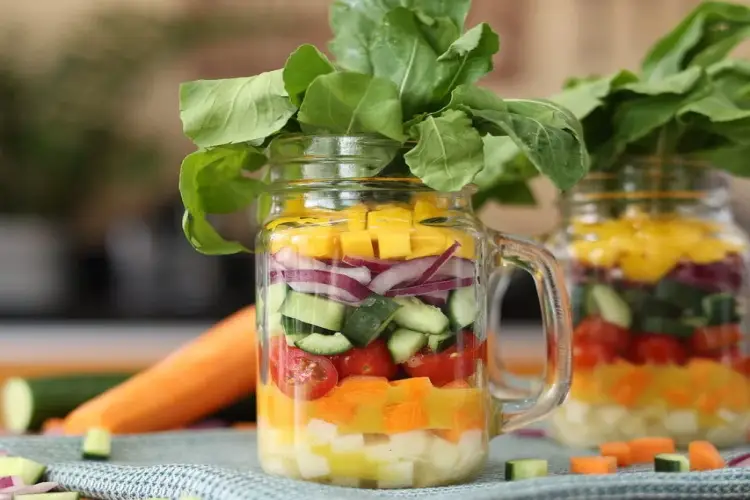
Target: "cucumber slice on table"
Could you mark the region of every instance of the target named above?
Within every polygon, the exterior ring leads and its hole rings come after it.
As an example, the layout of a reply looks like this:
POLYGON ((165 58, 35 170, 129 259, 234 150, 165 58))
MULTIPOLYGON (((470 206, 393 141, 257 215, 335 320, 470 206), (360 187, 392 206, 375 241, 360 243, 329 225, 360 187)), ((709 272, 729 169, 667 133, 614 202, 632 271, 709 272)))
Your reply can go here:
POLYGON ((31 494, 27 494, 19 495, 18 498, 22 498, 24 500, 78 500, 81 498, 79 493, 75 492, 50 492, 52 493, 31 494))
POLYGON ((506 462, 505 467, 505 481, 511 481, 542 477, 548 476, 548 463, 546 460, 538 459, 519 459, 506 462))
POLYGON ((103 429, 93 428, 88 431, 84 438, 82 446, 82 458, 85 460, 108 460, 111 455, 111 450, 112 446, 111 441, 111 435, 108 431, 103 429))
POLYGON ((401 305, 392 299, 373 294, 363 301, 361 305, 352 311, 345 320, 343 329, 341 333, 351 341, 356 347, 365 347, 380 336, 388 327, 401 305))
POLYGON ((388 338, 387 346, 393 360, 397 365, 405 362, 420 350, 427 344, 427 336, 419 332, 405 329, 398 329, 388 338))
POLYGON ((476 289, 472 286, 455 290, 451 294, 448 303, 448 314, 451 324, 451 328, 455 331, 465 328, 474 323, 477 313, 476 289))
POLYGON ((413 297, 398 297, 394 299, 401 307, 394 316, 394 321, 401 327, 431 335, 441 335, 448 329, 450 321, 448 317, 443 314, 439 308, 424 303, 413 297))
POLYGON ((431 351, 438 353, 443 351, 455 345, 457 338, 455 334, 451 333, 448 333, 443 335, 430 335, 428 338, 428 346, 431 351))
POLYGON ((654 468, 655 472, 665 472, 674 473, 689 472, 690 468, 690 464, 688 459, 686 456, 678 454, 657 454, 654 459, 654 468))
POLYGON ((0 459, 0 476, 16 476, 20 477, 24 484, 37 484, 46 470, 46 466, 28 459, 20 457, 12 457, 2 456, 0 459))
POLYGON ((311 354, 317 355, 328 356, 342 354, 348 351, 354 347, 352 343, 341 333, 336 333, 333 335, 326 335, 315 333, 303 338, 297 341, 295 345, 300 349, 311 354))
POLYGON ((341 303, 313 295, 305 294, 293 291, 289 291, 280 310, 282 315, 302 322, 335 332, 341 331, 346 310, 346 306, 341 303))
POLYGON ((606 285, 592 285, 589 294, 589 305, 596 311, 589 311, 590 313, 597 312, 605 321, 629 330, 632 323, 632 314, 628 305, 613 288, 606 285))
POLYGON ((702 305, 703 311, 705 315, 707 326, 716 326, 739 323, 741 319, 737 311, 737 302, 733 294, 723 293, 706 296, 703 300, 702 305))
POLYGON ((0 402, 0 426, 13 433, 21 433, 40 430, 44 421, 50 418, 63 418, 80 405, 130 378, 131 374, 112 373, 99 375, 71 375, 41 378, 10 378, 3 384, 0 402))

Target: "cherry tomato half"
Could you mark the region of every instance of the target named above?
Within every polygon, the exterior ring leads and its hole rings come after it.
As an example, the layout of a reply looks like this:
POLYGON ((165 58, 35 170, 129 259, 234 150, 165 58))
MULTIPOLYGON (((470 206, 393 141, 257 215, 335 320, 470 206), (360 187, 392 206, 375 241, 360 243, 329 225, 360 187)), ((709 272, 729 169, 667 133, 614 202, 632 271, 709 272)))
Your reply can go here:
POLYGON ((456 380, 465 379, 474 374, 476 370, 477 362, 481 360, 486 360, 486 350, 485 343, 481 343, 471 332, 464 332, 458 336, 456 345, 440 353, 433 353, 427 350, 419 352, 410 358, 404 365, 405 370, 410 377, 428 377, 436 387, 441 387, 456 380))
POLYGON ((573 363, 574 369, 590 369, 602 364, 608 364, 613 362, 616 357, 616 353, 615 349, 612 345, 601 342, 593 342, 587 339, 575 338, 573 344, 573 363))
POLYGON ((670 336, 666 335, 651 334, 638 336, 634 340, 631 353, 631 358, 635 363, 642 364, 684 364, 687 358, 687 354, 686 350, 678 340, 670 336))
POLYGON ((291 398, 307 400, 313 400, 322 397, 335 387, 338 381, 338 374, 333 364, 328 358, 312 355, 296 348, 289 348, 285 350, 279 349, 280 356, 274 360, 272 355, 270 359, 270 365, 271 377, 282 392, 291 398))
POLYGON ((703 354, 714 353, 736 345, 742 340, 742 334, 739 325, 723 325, 719 326, 704 327, 696 329, 690 340, 691 347, 694 353, 703 354))
POLYGON ((354 348, 344 354, 337 356, 331 358, 338 372, 340 379, 352 376, 360 376, 383 377, 392 379, 396 376, 398 368, 392 359, 385 342, 379 339, 364 348, 354 348))
POLYGON ((574 339, 584 342, 600 343, 611 347, 617 353, 622 353, 628 350, 630 342, 630 333, 625 329, 608 322, 597 316, 590 316, 583 320, 576 328, 574 332, 574 339))

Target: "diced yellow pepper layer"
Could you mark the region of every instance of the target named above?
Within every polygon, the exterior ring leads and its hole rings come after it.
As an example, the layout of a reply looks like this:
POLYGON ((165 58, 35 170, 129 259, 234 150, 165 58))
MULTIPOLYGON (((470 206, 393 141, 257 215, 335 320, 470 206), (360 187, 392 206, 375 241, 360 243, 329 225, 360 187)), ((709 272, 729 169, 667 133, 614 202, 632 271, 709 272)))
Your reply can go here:
POLYGON ((424 200, 420 200, 415 203, 414 210, 414 220, 415 224, 427 219, 442 217, 446 215, 446 211, 439 208, 429 201, 424 200))
POLYGON ((412 251, 409 257, 416 258, 441 254, 446 248, 450 246, 447 242, 448 238, 446 232, 441 228, 432 227, 416 224, 411 236, 411 241, 412 251))
POLYGON ((372 211, 367 214, 367 229, 374 231, 409 230, 412 226, 413 217, 412 212, 404 208, 396 207, 372 211))
POLYGON ((368 257, 371 258, 375 256, 370 232, 366 230, 361 230, 359 231, 351 231, 342 233, 340 236, 342 252, 344 256, 368 257))
POLYGON ((412 253, 411 244, 411 230, 396 229, 392 230, 379 230, 372 232, 376 236, 378 243, 379 257, 382 259, 395 259, 408 257, 412 253))

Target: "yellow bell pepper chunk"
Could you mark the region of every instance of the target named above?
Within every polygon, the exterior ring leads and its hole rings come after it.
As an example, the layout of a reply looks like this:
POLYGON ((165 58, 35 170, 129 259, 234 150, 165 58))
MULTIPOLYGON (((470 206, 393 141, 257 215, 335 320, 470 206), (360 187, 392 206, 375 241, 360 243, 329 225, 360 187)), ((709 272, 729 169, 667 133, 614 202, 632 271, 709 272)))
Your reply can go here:
POLYGON ((367 229, 374 231, 394 231, 411 229, 412 225, 412 211, 398 207, 393 207, 369 212, 367 216, 367 229))
POLYGON ((620 252, 617 246, 610 245, 608 241, 592 241, 582 240, 574 242, 571 246, 571 250, 572 254, 577 260, 589 265, 599 267, 611 267, 615 265, 618 256, 620 252))
POLYGON ((304 197, 300 195, 287 199, 284 203, 284 214, 300 214, 304 213, 305 208, 304 203, 304 197))
POLYGON ((425 200, 420 200, 415 203, 414 210, 414 222, 418 223, 424 220, 439 217, 445 216, 445 211, 438 208, 435 204, 425 200))
POLYGON ((477 258, 476 251, 475 240, 473 235, 461 230, 443 229, 446 233, 446 245, 443 250, 446 250, 456 242, 457 242, 461 245, 455 255, 463 258, 473 260, 477 258))
POLYGON ((290 229, 291 235, 291 243, 300 255, 317 258, 337 258, 339 255, 339 237, 340 233, 333 227, 314 227, 306 227, 290 229))
POLYGON ((620 266, 625 277, 630 280, 651 283, 655 282, 661 279, 671 270, 676 266, 681 257, 681 252, 677 251, 673 248, 662 246, 660 247, 656 246, 652 250, 624 255, 620 260, 620 266))
POLYGON ((708 264, 722 260, 725 258, 728 251, 727 245, 723 242, 719 240, 711 239, 713 240, 707 240, 687 248, 685 253, 687 258, 692 262, 699 264, 708 264))
POLYGON ((409 230, 400 230, 383 230, 375 232, 378 241, 379 255, 380 259, 386 259, 403 258, 408 257, 411 253, 411 239, 409 230))
POLYGON ((362 231, 367 229, 367 214, 368 210, 366 206, 362 205, 357 205, 349 208, 344 211, 347 217, 349 231, 362 231))
POLYGON ((318 225, 318 226, 330 224, 331 220, 329 218, 323 217, 298 216, 296 217, 281 217, 270 222, 265 226, 267 230, 273 230, 285 224, 297 226, 303 225, 310 226, 318 225))
POLYGON ((439 255, 449 246, 447 243, 447 236, 444 230, 440 228, 426 226, 417 224, 411 235, 412 252, 410 258, 416 258, 435 255, 439 255))
POLYGON ((344 256, 370 257, 371 258, 375 256, 370 232, 366 230, 359 231, 344 232, 340 236, 342 252, 344 256))

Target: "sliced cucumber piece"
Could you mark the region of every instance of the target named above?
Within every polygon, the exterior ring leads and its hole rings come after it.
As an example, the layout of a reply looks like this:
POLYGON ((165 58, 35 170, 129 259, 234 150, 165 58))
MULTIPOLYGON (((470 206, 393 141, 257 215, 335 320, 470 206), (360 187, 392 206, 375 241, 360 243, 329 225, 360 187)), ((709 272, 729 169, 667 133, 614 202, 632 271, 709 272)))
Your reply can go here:
POLYGON ((737 311, 737 302, 733 294, 721 293, 705 296, 702 302, 702 306, 707 322, 707 326, 716 326, 739 323, 741 319, 737 311))
POLYGON ((285 337, 287 345, 292 347, 296 347, 297 342, 298 342, 310 335, 308 334, 286 334, 285 337))
POLYGON ((533 478, 544 477, 548 475, 548 463, 546 460, 538 459, 519 459, 506 462, 505 467, 505 481, 513 481, 533 478))
POLYGON ((684 314, 701 315, 703 308, 703 302, 704 298, 711 294, 701 289, 670 279, 662 279, 656 286, 654 290, 655 297, 675 305, 681 308, 684 314))
POLYGON ((690 464, 688 459, 685 455, 666 453, 668 454, 659 454, 654 457, 654 468, 655 472, 663 472, 674 473, 689 472, 690 468, 690 464))
POLYGON ((451 333, 447 333, 443 335, 432 335, 428 337, 428 346, 431 351, 438 353, 443 351, 455 345, 457 338, 455 334, 451 333))
POLYGON ((278 313, 284 301, 287 294, 288 288, 285 283, 276 283, 268 286, 265 296, 265 304, 269 314, 278 313))
POLYGON ((394 321, 403 328, 425 333, 431 335, 441 335, 448 329, 450 321, 448 317, 443 314, 439 308, 428 305, 413 297, 398 297, 394 299, 401 307, 394 316, 394 321))
POLYGON ((278 336, 284 333, 282 324, 282 320, 283 316, 279 313, 273 313, 268 315, 268 329, 270 337, 278 336))
POLYGON ((313 295, 305 294, 294 291, 289 291, 280 310, 283 315, 290 318, 331 331, 337 332, 341 330, 346 309, 344 304, 313 295))
POLYGON ((18 498, 22 498, 24 500, 80 500, 80 494, 76 492, 53 492, 51 493, 31 494, 27 494, 19 495, 18 498))
POLYGON ((25 484, 36 484, 40 480, 46 469, 45 465, 20 457, 12 457, 2 456, 0 459, 0 476, 17 476, 21 478, 25 484))
POLYGON ((352 343, 341 333, 337 333, 333 335, 324 335, 315 333, 306 336, 296 342, 296 347, 310 354, 328 356, 342 354, 348 351, 354 347, 352 343))
POLYGON ((683 320, 668 318, 652 317, 642 318, 640 325, 640 331, 644 333, 664 334, 682 338, 687 338, 693 335, 696 327, 689 324, 688 320, 683 320))
POLYGON ((589 287, 581 285, 576 285, 571 287, 570 291, 571 307, 574 327, 576 326, 588 315, 586 302, 589 292, 589 287))
POLYGON ((629 330, 632 323, 632 316, 631 311, 628 305, 619 295, 614 289, 606 285, 595 285, 591 287, 589 296, 597 311, 605 321, 629 330))
POLYGON ((465 328, 474 323, 477 313, 476 291, 474 286, 462 288, 456 290, 451 293, 448 303, 448 315, 450 320, 451 328, 455 331, 465 328))
POLYGON ((88 431, 84 438, 82 448, 82 458, 85 460, 107 460, 110 458, 112 445, 111 442, 111 435, 106 429, 94 428, 88 431))
POLYGON ((387 346, 395 363, 400 364, 405 362, 425 346, 428 340, 426 335, 419 332, 406 329, 399 329, 394 332, 388 340, 387 346))
POLYGON ((281 324, 285 334, 288 335, 308 335, 314 333, 318 333, 326 335, 332 335, 336 332, 300 321, 296 319, 284 316, 281 316, 281 324))
POLYGON ((363 301, 361 305, 355 309, 353 309, 351 314, 346 318, 342 332, 353 344, 359 347, 365 347, 380 336, 392 321, 396 313, 402 306, 392 299, 373 294, 363 301))

